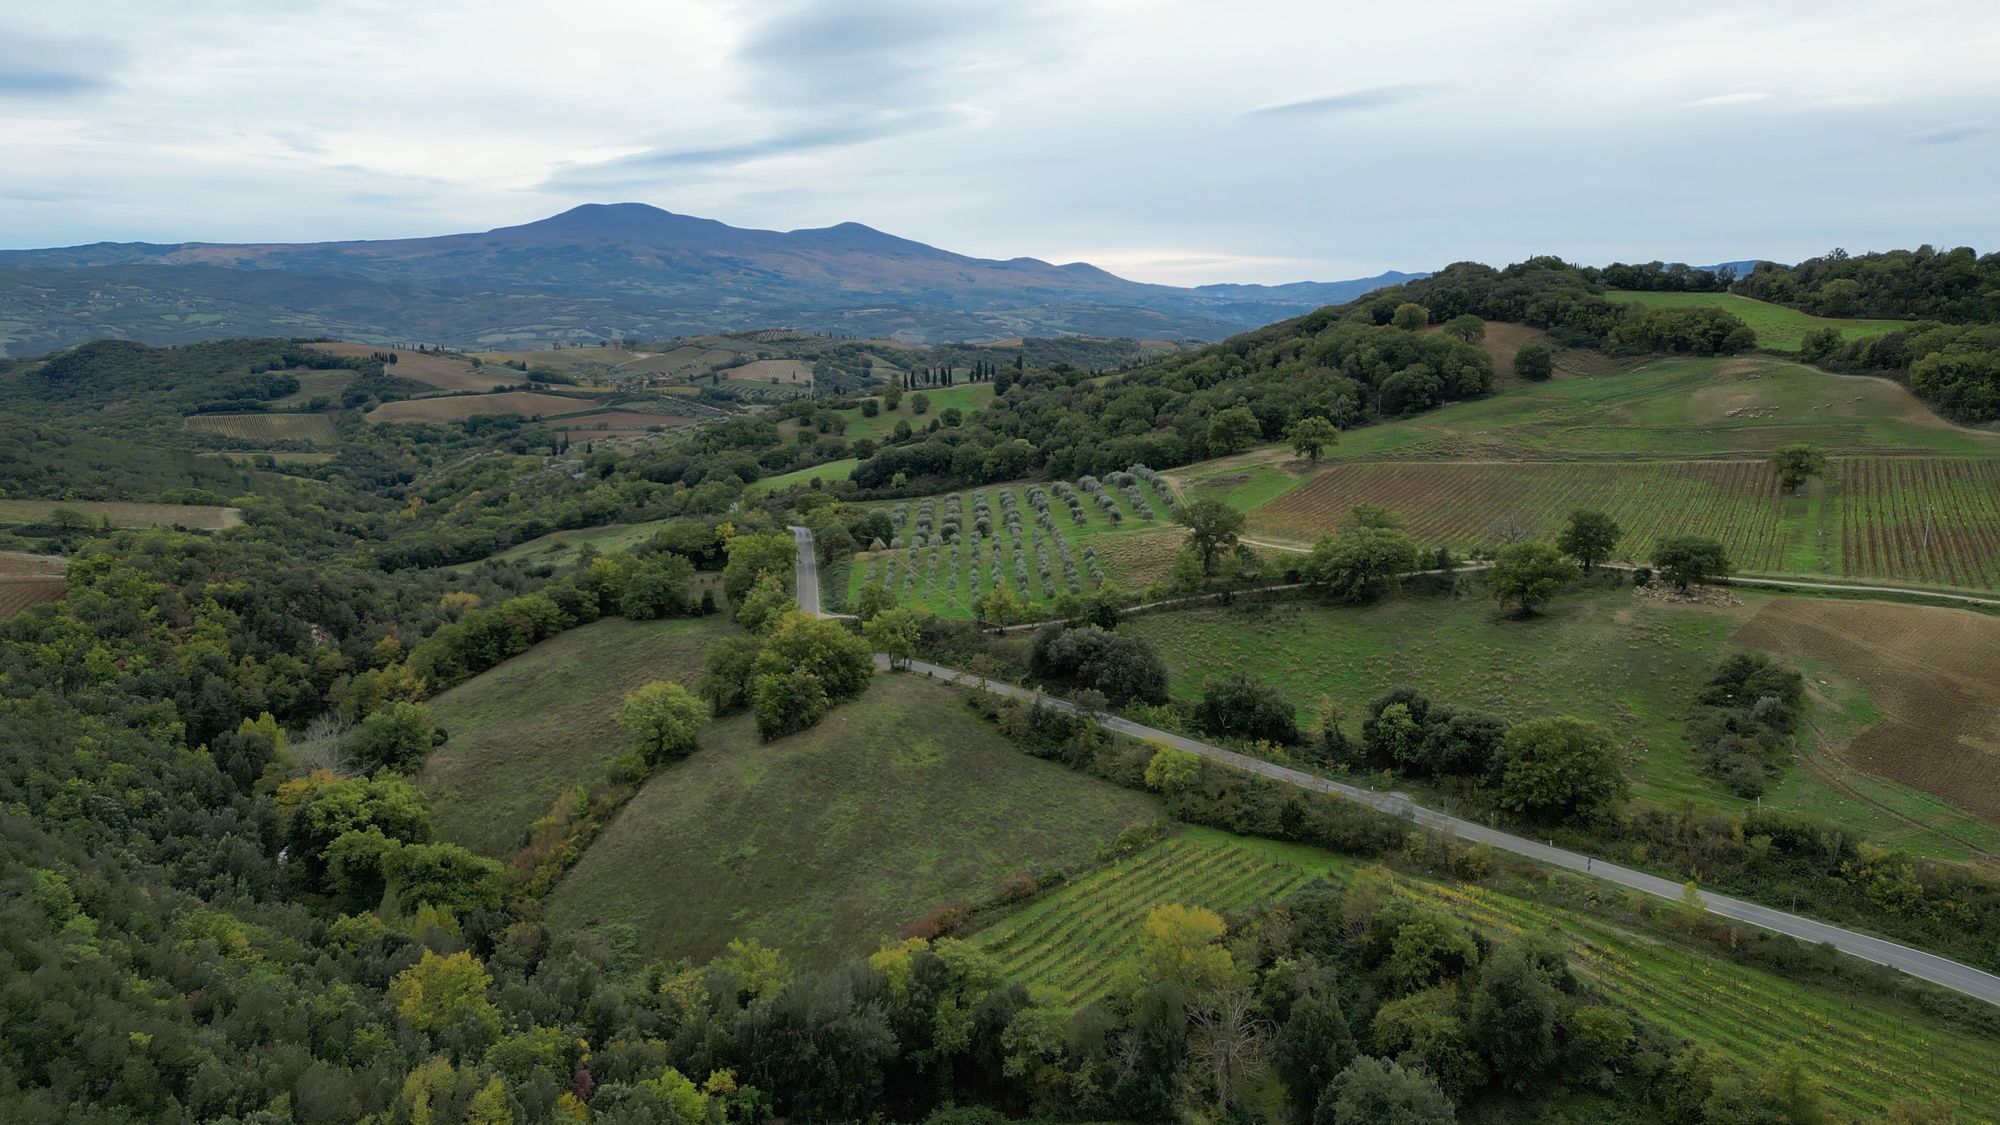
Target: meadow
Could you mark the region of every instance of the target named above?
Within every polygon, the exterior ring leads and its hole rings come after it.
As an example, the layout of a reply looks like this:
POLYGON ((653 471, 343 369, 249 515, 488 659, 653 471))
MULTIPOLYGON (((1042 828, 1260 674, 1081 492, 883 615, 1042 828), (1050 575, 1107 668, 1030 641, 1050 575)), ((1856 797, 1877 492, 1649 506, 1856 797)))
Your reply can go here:
POLYGON ((1063 594, 1083 594, 1107 582, 1131 591, 1164 579, 1186 534, 1173 524, 1174 497, 1158 478, 1142 470, 1068 482, 997 486, 897 503, 889 511, 897 533, 886 549, 857 554, 849 574, 849 600, 869 581, 881 581, 902 605, 924 607, 941 618, 971 618, 974 598, 1005 584, 1021 605, 1045 606, 1063 594))
MULTIPOLYGON (((1474 579, 1464 595, 1404 596, 1360 607, 1288 601, 1190 609, 1137 617, 1120 626, 1152 643, 1168 665, 1172 697, 1196 700, 1207 682, 1238 672, 1279 689, 1309 726, 1323 694, 1340 706, 1350 736, 1357 736, 1367 702, 1395 685, 1412 685, 1436 701, 1474 707, 1512 720, 1566 713, 1607 724, 1625 748, 1633 796, 1663 804, 1680 801, 1731 809, 1748 804, 1699 771, 1685 741, 1684 720, 1716 664, 1729 652, 1769 646, 1770 632, 1744 627, 1775 603, 1813 605, 1806 599, 1744 591, 1741 606, 1667 604, 1615 586, 1565 595, 1534 620, 1502 616, 1474 579)), ((1971 802, 1955 803, 1916 784, 1916 764, 1895 772, 1847 754, 1871 747, 1882 712, 1875 699, 1923 689, 1930 674, 1920 665, 1903 664, 1895 682, 1884 681, 1888 662, 1842 669, 1822 655, 1814 664, 1812 722, 1802 736, 1802 759, 1764 794, 1763 805, 1849 824, 1876 842, 1944 858, 2000 857, 2000 816, 1984 822, 1971 802)), ((1886 752, 1930 759, 1939 745, 1927 739, 1906 741, 1891 734, 1886 752)), ((1920 615, 1924 607, 1886 606, 1887 612, 1920 615)), ((1962 756, 1962 769, 1975 769, 1981 756, 1962 756)))
POLYGON ((747 715, 712 722, 703 732, 700 751, 654 775, 545 901, 546 917, 557 930, 592 930, 619 952, 641 958, 706 960, 739 936, 780 948, 797 963, 824 965, 874 950, 935 910, 993 899, 1010 874, 1078 869, 1092 864, 1098 848, 1124 828, 1160 816, 1156 800, 1022 754, 964 705, 956 691, 913 676, 881 677, 862 699, 835 708, 818 727, 771 743, 760 742, 747 715))
MULTIPOLYGON (((2000 1054, 1993 1041, 1896 1004, 1855 1003, 1844 989, 1787 979, 1605 920, 1590 912, 1533 901, 1482 887, 1398 876, 1396 892, 1448 914, 1495 940, 1548 933, 1571 950, 1571 965, 1615 1003, 1668 1030, 1714 1046, 1750 1070, 1773 1061, 1787 1048, 1799 1050, 1844 1109, 1879 1113, 1890 1101, 1915 1095, 1944 1097, 1976 1120, 1992 1120, 1991 1074, 2000 1054)), ((1146 912, 1165 904, 1201 905, 1222 913, 1264 905, 1317 878, 1343 884, 1353 873, 1354 860, 1313 849, 1189 827, 1148 849, 1068 885, 995 922, 972 939, 995 956, 1008 976, 1051 991, 1059 1001, 1076 1007, 1107 994, 1135 952, 1146 912)))
POLYGON ((299 381, 300 389, 292 394, 268 400, 270 406, 281 408, 303 407, 316 398, 325 398, 337 403, 340 395, 356 378, 356 372, 342 369, 322 370, 290 370, 285 373, 299 381))
POLYGON ((564 632, 475 678, 435 697, 430 704, 434 718, 451 736, 428 759, 418 782, 432 798, 441 837, 502 860, 515 850, 521 833, 569 786, 596 780, 630 740, 612 717, 628 692, 654 679, 692 681, 700 672, 707 645, 735 628, 722 617, 660 621, 604 620, 564 632))
POLYGON ((617 409, 567 417, 551 425, 569 441, 588 441, 600 437, 621 437, 660 432, 694 424, 696 419, 686 416, 631 409, 617 409))
POLYGON ((901 402, 895 410, 889 410, 878 396, 875 400, 881 408, 874 418, 864 416, 858 406, 838 412, 847 424, 842 436, 851 441, 866 438, 878 440, 893 431, 898 421, 907 421, 914 428, 926 427, 946 409, 955 408, 968 415, 990 404, 994 396, 992 382, 976 382, 947 387, 920 388, 904 391, 901 402), (927 395, 930 401, 927 414, 914 414, 911 400, 917 392, 927 395))
POLYGON ((1786 307, 1731 293, 1698 293, 1613 290, 1605 294, 1611 300, 1665 308, 1720 308, 1735 315, 1756 332, 1758 346, 1781 351, 1798 351, 1806 333, 1820 328, 1831 327, 1837 329, 1845 340, 1868 338, 1911 327, 1914 322, 1904 320, 1823 318, 1786 307))
POLYGON ((829 485, 849 479, 853 470, 861 461, 857 458, 847 458, 820 464, 778 475, 759 479, 747 487, 746 494, 754 496, 765 495, 798 486, 810 486, 815 479, 823 485, 829 485))
POLYGON ((189 415, 184 422, 189 430, 258 443, 291 441, 319 445, 335 444, 338 439, 334 416, 326 413, 260 413, 189 415))
POLYGON ((88 526, 108 525, 123 528, 162 526, 183 527, 198 530, 217 530, 241 525, 241 512, 233 507, 114 501, 48 500, 0 500, 0 524, 44 524, 62 510, 79 514, 88 526))
POLYGON ((671 519, 658 520, 555 531, 515 545, 491 556, 499 560, 520 559, 553 565, 565 565, 574 560, 585 545, 593 546, 599 553, 612 553, 627 549, 652 539, 671 519))
POLYGON ((459 395, 402 400, 386 403, 369 412, 365 417, 371 423, 418 422, 454 422, 480 415, 518 414, 530 417, 553 417, 592 411, 597 405, 588 399, 532 392, 501 392, 491 394, 459 395))

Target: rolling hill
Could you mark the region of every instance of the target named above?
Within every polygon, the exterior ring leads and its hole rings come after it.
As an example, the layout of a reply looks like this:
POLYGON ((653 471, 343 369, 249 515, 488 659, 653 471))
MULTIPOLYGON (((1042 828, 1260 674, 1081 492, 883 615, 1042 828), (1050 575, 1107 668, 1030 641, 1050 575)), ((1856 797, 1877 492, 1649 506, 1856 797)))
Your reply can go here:
POLYGON ((33 354, 104 336, 163 343, 239 335, 327 335, 380 342, 417 341, 490 348, 785 325, 807 331, 927 342, 1073 334, 1140 338, 1211 339, 1354 297, 1416 275, 1395 273, 1342 282, 1178 287, 1132 282, 1085 263, 1053 264, 1032 258, 984 259, 960 255, 854 223, 785 232, 746 229, 635 203, 585 205, 536 222, 483 232, 410 239, 293 244, 105 243, 54 249, 0 251, 0 354, 33 354))

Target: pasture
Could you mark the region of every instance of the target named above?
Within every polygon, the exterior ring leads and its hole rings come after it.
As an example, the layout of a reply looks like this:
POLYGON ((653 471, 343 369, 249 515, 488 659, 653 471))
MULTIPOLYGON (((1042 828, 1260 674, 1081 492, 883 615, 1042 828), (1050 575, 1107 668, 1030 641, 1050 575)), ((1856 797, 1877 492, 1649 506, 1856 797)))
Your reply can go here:
POLYGON ((517 414, 529 417, 550 417, 587 412, 596 409, 596 404, 589 399, 533 392, 502 392, 493 394, 457 395, 386 402, 364 416, 370 423, 425 422, 459 422, 475 416, 517 414))
POLYGON ((259 413, 189 415, 184 423, 190 431, 208 433, 253 443, 296 442, 318 445, 335 444, 338 440, 334 415, 325 413, 259 413))
POLYGON ((455 355, 440 355, 384 345, 347 342, 322 342, 306 346, 332 355, 364 358, 377 353, 390 353, 396 355, 396 363, 384 366, 387 374, 425 384, 442 391, 457 392, 483 392, 525 380, 525 375, 505 368, 474 368, 466 357, 455 355))
MULTIPOLYGON (((1300 600, 1198 608, 1135 617, 1119 627, 1151 641, 1168 666, 1173 698, 1196 700, 1207 682, 1240 672, 1280 690, 1308 726, 1323 695, 1340 706, 1349 735, 1357 737, 1367 702, 1396 685, 1409 684, 1437 701, 1482 709, 1511 720, 1566 713, 1606 724, 1622 742, 1635 798, 1737 809, 1748 804, 1699 771, 1685 741, 1684 722, 1702 685, 1725 654, 1774 644, 1764 627, 1745 627, 1776 603, 1818 604, 1812 600, 1744 591, 1741 606, 1674 605, 1636 596, 1626 587, 1599 588, 1565 595, 1534 620, 1503 618, 1473 579, 1465 595, 1395 597, 1370 606, 1332 606, 1300 600)), ((1815 765, 1871 746, 1875 737, 1918 759, 1933 756, 1934 743, 1871 729, 1880 713, 1876 701, 1928 689, 1922 669, 1903 664, 1894 683, 1883 678, 1887 662, 1848 669, 1822 656, 1812 664, 1814 698, 1801 742, 1803 757, 1763 796, 1763 805, 1849 824, 1872 840, 1931 855, 1965 858, 2000 855, 2000 815, 1983 825, 1970 801, 1953 808, 1909 773, 1883 770, 1853 757, 1855 779, 1815 765)), ((1892 617, 1921 609, 1887 605, 1876 607, 1892 617)), ((1969 770, 1981 759, 1970 753, 1957 756, 1969 770)))
MULTIPOLYGON (((1981 1122, 1992 1120, 1991 1071, 2000 1054, 1993 1041, 1896 1004, 1854 1003, 1843 989, 1787 979, 1609 921, 1591 912, 1529 900, 1482 887, 1398 876, 1397 893, 1447 914, 1494 940, 1549 934, 1570 951, 1571 966, 1613 1001, 1675 1033, 1715 1046, 1751 1070, 1797 1048, 1844 1108, 1875 1113, 1899 1097, 1940 1096, 1981 1122)), ((1343 884, 1353 872, 1353 861, 1315 849, 1190 828, 1004 917, 972 939, 995 957, 1008 977, 1052 990, 1060 1002, 1076 1007, 1106 994, 1135 951, 1148 910, 1167 904, 1201 905, 1222 913, 1264 907, 1315 878, 1343 884)))
POLYGON ((615 524, 555 531, 515 545, 494 555, 497 560, 520 559, 553 565, 565 565, 574 560, 585 545, 590 545, 600 553, 611 553, 628 549, 653 538, 670 520, 662 519, 628 524, 615 524))
POLYGON ((75 516, 79 527, 110 526, 120 528, 163 526, 180 527, 196 530, 218 530, 241 525, 241 512, 233 507, 114 501, 48 500, 0 500, 0 525, 63 523, 75 516))
POLYGON ((750 484, 746 491, 748 495, 764 495, 799 486, 811 486, 816 479, 825 486, 848 480, 853 470, 861 461, 857 458, 846 458, 760 479, 750 484))
POLYGON ((431 797, 441 837, 502 860, 514 851, 520 834, 570 786, 596 780, 630 740, 612 717, 628 692, 656 678, 691 682, 700 672, 706 646, 735 628, 721 617, 642 622, 611 618, 564 632, 431 700, 432 715, 451 737, 429 756, 418 782, 431 797))
POLYGON ((303 407, 315 399, 324 398, 338 404, 339 396, 356 378, 356 372, 340 369, 324 370, 290 370, 285 372, 299 382, 301 388, 292 394, 269 400, 268 405, 279 408, 303 407))
POLYGON ((785 358, 781 359, 759 359, 722 371, 724 382, 730 384, 804 386, 811 383, 813 368, 811 364, 802 360, 785 358))
POLYGON ((712 722, 694 755, 655 774, 545 901, 546 917, 557 930, 593 930, 622 953, 641 958, 706 960, 736 937, 756 938, 804 964, 825 965, 872 951, 939 908, 991 899, 1012 873, 1077 869, 1092 863, 1099 845, 1126 827, 1161 815, 1156 800, 1024 755, 966 707, 956 691, 915 677, 881 677, 863 698, 834 709, 818 727, 774 742, 760 742, 747 715, 712 722))
POLYGON ((878 439, 894 431, 897 421, 907 421, 913 429, 926 427, 947 408, 956 408, 964 413, 969 414, 990 404, 994 396, 991 382, 978 382, 948 387, 905 390, 898 408, 894 410, 887 409, 878 396, 875 401, 883 407, 874 418, 865 417, 858 407, 841 411, 840 415, 847 423, 842 435, 850 441, 865 438, 878 439), (922 415, 913 414, 912 397, 918 393, 926 394, 930 401, 928 412, 922 415))
POLYGON ((861 552, 850 569, 850 601, 868 581, 881 581, 902 605, 925 607, 940 618, 973 618, 973 600, 1003 584, 1021 605, 1044 606, 1063 594, 1082 594, 1108 582, 1124 589, 1140 589, 1164 576, 1186 534, 1173 524, 1173 496, 1159 484, 1128 473, 1113 473, 1101 481, 1087 477, 1075 482, 998 486, 896 503, 889 511, 897 534, 886 550, 861 552))
POLYGON ((1816 329, 1828 327, 1836 328, 1846 340, 1868 338, 1911 327, 1914 322, 1903 320, 1822 318, 1784 306, 1730 293, 1657 292, 1613 290, 1605 294, 1610 300, 1636 303, 1652 308, 1719 308, 1735 315, 1756 332, 1759 347, 1794 352, 1799 350, 1805 334, 1816 329))

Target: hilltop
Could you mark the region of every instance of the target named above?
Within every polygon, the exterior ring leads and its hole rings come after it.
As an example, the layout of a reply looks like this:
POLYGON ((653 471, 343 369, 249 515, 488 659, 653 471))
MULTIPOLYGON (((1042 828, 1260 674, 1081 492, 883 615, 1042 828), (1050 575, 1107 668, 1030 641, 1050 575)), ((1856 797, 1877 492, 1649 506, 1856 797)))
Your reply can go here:
POLYGON ((784 232, 742 228, 637 203, 583 205, 539 221, 481 232, 406 239, 285 244, 105 243, 54 249, 0 251, 0 354, 33 354, 104 336, 162 343, 245 335, 324 335, 386 343, 415 340, 465 347, 508 348, 775 326, 920 343, 1073 334, 1162 339, 1219 339, 1246 328, 1340 302, 1417 275, 1395 273, 1349 281, 1183 288, 1130 281, 1086 263, 1055 264, 1028 257, 994 260, 954 253, 851 222, 784 232))

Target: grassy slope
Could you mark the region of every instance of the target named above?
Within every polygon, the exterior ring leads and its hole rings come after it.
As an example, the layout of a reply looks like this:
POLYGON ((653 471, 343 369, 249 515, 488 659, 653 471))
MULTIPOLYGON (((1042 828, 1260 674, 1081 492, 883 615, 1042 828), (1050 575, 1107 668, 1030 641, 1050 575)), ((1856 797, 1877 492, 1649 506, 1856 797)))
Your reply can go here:
MULTIPOLYGON (((1977 1120, 1990 1120, 1989 1071, 2000 1045, 1903 1007, 1874 1001, 1859 1005, 1839 989, 1800 983, 1618 926, 1590 913, 1543 904, 1484 888, 1401 877, 1398 890, 1498 939, 1552 930, 1572 951, 1572 964, 1617 1003, 1676 1033, 1719 1047, 1740 1064, 1755 1068, 1791 1047, 1803 1052, 1844 1109, 1879 1112, 1889 1100, 1912 1095, 1944 1097, 1977 1120), (1726 998, 1732 1013, 1718 1018, 1717 998, 1726 998)), ((1266 903, 1315 877, 1344 882, 1354 870, 1354 861, 1319 850, 1191 828, 1016 911, 975 936, 1013 977, 1053 989, 1071 1005, 1105 994, 1135 950, 1146 911, 1168 903, 1203 905, 1222 911, 1266 903)))
POLYGON ((708 958, 736 937, 756 937, 810 963, 825 963, 870 951, 934 908, 986 898, 1011 871, 1088 864, 1099 843, 1130 823, 1159 815, 1155 800, 1023 755, 966 709, 955 692, 915 677, 880 679, 861 700, 839 707, 816 729, 772 743, 760 743, 746 716, 712 724, 697 754, 655 776, 547 900, 548 917, 558 928, 593 928, 647 956, 708 958))
POLYGON ((566 564, 574 559, 584 544, 594 545, 600 553, 611 553, 627 549, 649 540, 671 520, 662 519, 628 524, 614 524, 553 532, 515 545, 494 555, 499 560, 524 559, 556 565, 566 564))
POLYGON ((840 412, 847 423, 843 436, 850 441, 862 438, 880 438, 893 430, 897 421, 906 419, 913 428, 927 427, 932 420, 938 418, 944 409, 955 407, 968 414, 989 404, 993 398, 993 385, 989 382, 959 384, 948 388, 925 388, 918 390, 905 390, 901 405, 894 411, 884 409, 874 418, 865 417, 858 408, 840 412), (916 393, 925 393, 931 402, 928 413, 920 415, 913 414, 911 401, 916 393))
MULTIPOLYGON (((1685 746, 1683 720, 1699 686, 1733 645, 1736 630, 1774 595, 1745 594, 1745 605, 1728 609, 1664 604, 1615 589, 1565 596, 1537 620, 1500 619, 1489 602, 1441 597, 1398 598, 1372 607, 1336 607, 1296 602, 1234 608, 1205 608, 1139 617, 1122 627, 1152 641, 1168 664, 1176 698, 1197 698, 1205 682, 1239 671, 1280 688, 1307 722, 1323 693, 1339 703, 1355 736, 1367 702, 1395 684, 1413 685, 1437 701, 1477 707, 1514 720, 1544 714, 1572 714, 1606 723, 1626 744, 1634 796, 1661 802, 1687 799, 1702 805, 1739 809, 1746 803, 1698 772, 1685 746)), ((1764 804, 1850 824, 1875 841, 1945 858, 2000 851, 2000 832, 1916 789, 1874 777, 1858 792, 1845 791, 1808 769, 1795 767, 1764 797, 1764 804)), ((1871 724, 1874 713, 1864 688, 1823 669, 1814 718, 1825 746, 1843 743, 1871 724)))
POLYGON ((758 480, 747 487, 746 494, 752 496, 763 495, 799 485, 805 485, 817 477, 824 485, 847 480, 854 469, 860 462, 858 458, 848 458, 829 462, 758 480))
POLYGON ((1844 339, 1851 340, 1881 335, 1910 326, 1915 322, 1901 320, 1822 318, 1783 306, 1729 293, 1698 293, 1611 291, 1606 295, 1612 300, 1637 303, 1651 307, 1686 308, 1721 308, 1739 317, 1756 332, 1759 346, 1786 351, 1798 351, 1805 333, 1818 328, 1831 327, 1839 329, 1844 339))
POLYGON ((449 741, 432 754, 419 781, 433 799, 440 835, 498 859, 511 853, 522 830, 544 813, 566 787, 596 778, 630 741, 611 716, 626 693, 654 679, 690 680, 700 672, 702 655, 711 641, 735 629, 720 617, 650 622, 608 619, 564 633, 432 700, 433 717, 450 733, 449 741))

